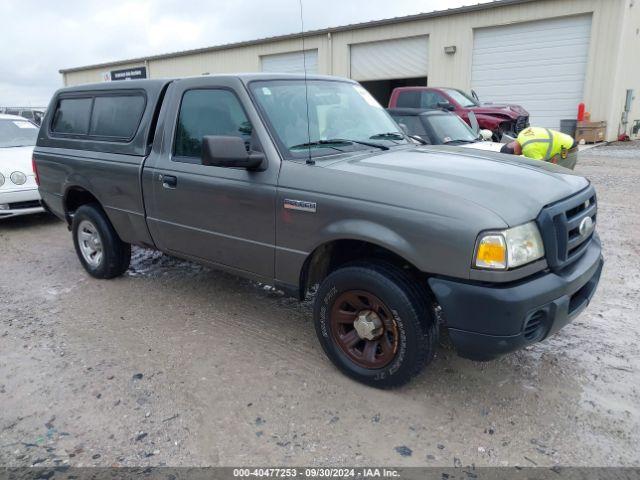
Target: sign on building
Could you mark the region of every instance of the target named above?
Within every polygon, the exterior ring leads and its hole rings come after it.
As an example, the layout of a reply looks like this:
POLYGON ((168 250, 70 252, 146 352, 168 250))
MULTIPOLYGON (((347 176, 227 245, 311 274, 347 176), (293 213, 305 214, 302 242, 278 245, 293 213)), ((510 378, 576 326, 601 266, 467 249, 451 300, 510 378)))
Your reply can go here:
POLYGON ((122 80, 143 79, 147 78, 147 71, 145 66, 140 66, 142 67, 137 67, 103 72, 103 81, 115 81, 122 80))

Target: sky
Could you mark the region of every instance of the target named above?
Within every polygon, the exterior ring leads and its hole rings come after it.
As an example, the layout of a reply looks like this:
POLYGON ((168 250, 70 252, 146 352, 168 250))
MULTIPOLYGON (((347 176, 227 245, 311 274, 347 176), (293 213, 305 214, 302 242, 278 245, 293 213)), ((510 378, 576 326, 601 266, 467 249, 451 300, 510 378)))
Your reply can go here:
MULTIPOLYGON (((62 0, 55 2, 36 0, 1 0, 0 16, 3 20, 0 32, 0 106, 45 106, 56 89, 62 86, 60 69, 248 40, 301 31, 299 0, 235 0, 231 1, 209 0, 62 0)), ((483 2, 488 0, 302 0, 305 31, 309 30, 445 9, 483 2)))

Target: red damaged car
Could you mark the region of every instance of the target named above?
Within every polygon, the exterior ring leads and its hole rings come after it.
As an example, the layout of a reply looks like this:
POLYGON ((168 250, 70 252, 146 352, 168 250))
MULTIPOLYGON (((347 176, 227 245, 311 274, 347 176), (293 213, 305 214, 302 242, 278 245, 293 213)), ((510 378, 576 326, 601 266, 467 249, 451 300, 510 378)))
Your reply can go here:
POLYGON ((529 126, 529 113, 519 105, 512 105, 487 103, 483 104, 479 102, 477 95, 472 91, 473 97, 458 89, 415 86, 417 87, 398 87, 393 90, 389 102, 389 108, 437 108, 454 112, 469 124, 469 112, 473 111, 481 129, 487 129, 493 132, 495 141, 499 141, 504 133, 515 138, 519 132, 529 126))

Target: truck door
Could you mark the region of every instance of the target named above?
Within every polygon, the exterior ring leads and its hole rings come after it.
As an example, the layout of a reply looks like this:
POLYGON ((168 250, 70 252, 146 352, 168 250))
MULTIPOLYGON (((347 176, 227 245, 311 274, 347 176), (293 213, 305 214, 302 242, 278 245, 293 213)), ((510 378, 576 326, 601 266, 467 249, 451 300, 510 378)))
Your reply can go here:
POLYGON ((152 153, 145 164, 143 175, 143 185, 149 229, 156 246, 165 252, 204 261, 242 273, 273 280, 274 273, 276 184, 280 165, 278 157, 241 81, 236 78, 204 77, 177 81, 171 85, 165 98, 159 120, 152 153), (251 149, 264 151, 266 158, 266 168, 262 171, 202 165, 201 161, 202 139, 206 135, 232 135, 242 137, 251 149))

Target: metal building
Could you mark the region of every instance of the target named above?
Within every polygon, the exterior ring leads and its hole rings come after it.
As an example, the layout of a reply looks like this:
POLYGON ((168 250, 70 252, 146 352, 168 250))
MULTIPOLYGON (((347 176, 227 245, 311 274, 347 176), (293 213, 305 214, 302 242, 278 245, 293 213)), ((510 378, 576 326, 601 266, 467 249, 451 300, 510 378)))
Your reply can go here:
POLYGON ((583 100, 593 120, 608 122, 606 140, 614 140, 622 131, 634 135, 640 127, 640 102, 635 98, 640 88, 640 0, 499 0, 490 3, 305 32, 303 51, 300 33, 128 60, 60 70, 65 85, 136 78, 151 78, 256 71, 301 72, 305 63, 308 72, 343 76, 358 80, 384 105, 395 86, 413 85, 450 86, 468 91, 474 89, 483 102, 507 102, 520 104, 530 112, 532 124, 558 128, 561 119, 575 118, 578 104, 583 100))

